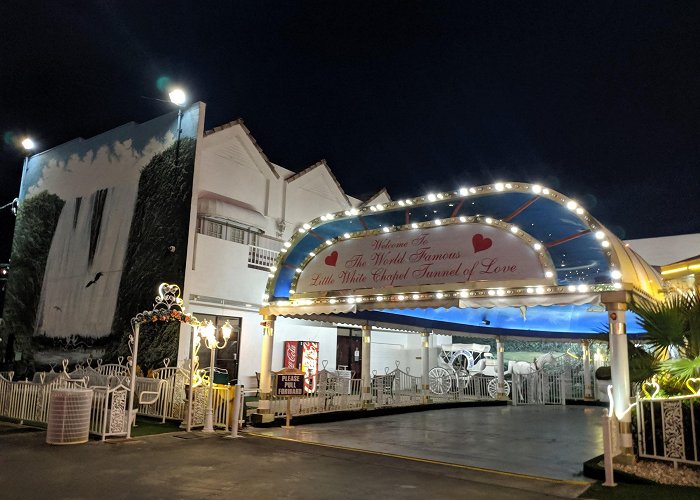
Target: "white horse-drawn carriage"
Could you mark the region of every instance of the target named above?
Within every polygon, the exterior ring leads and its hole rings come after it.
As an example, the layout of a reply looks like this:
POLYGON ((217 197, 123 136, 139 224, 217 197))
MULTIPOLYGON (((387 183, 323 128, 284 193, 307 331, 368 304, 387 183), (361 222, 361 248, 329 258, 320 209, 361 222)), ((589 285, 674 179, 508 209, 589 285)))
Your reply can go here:
MULTIPOLYGON (((441 395, 458 392, 466 389, 476 376, 489 378, 487 389, 489 396, 495 399, 498 394, 498 369, 497 360, 490 351, 491 345, 473 344, 455 344, 443 345, 438 355, 438 365, 429 371, 429 387, 432 394, 441 395)), ((509 361, 508 365, 504 372, 504 377, 508 377, 512 374, 526 375, 542 369, 545 364, 552 361, 553 357, 550 352, 539 357, 532 363, 521 361, 509 361)), ((504 395, 509 396, 511 388, 510 381, 504 380, 504 395)))

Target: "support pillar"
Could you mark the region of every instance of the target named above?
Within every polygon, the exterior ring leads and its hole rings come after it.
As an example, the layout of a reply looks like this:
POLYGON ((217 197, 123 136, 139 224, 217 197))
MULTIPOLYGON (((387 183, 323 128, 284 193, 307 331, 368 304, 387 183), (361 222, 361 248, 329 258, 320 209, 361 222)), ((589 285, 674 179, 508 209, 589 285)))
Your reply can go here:
POLYGON ((429 372, 430 362, 429 358, 430 336, 430 332, 426 331, 421 333, 421 349, 422 371, 422 396, 421 401, 423 404, 427 404, 431 402, 429 388, 429 372))
MULTIPOLYGON (((631 387, 630 389, 629 366, 625 313, 627 306, 626 296, 622 296, 623 300, 613 301, 604 300, 605 305, 608 312, 609 326, 609 340, 611 355, 611 370, 613 390, 614 413, 619 423, 621 454, 614 459, 621 463, 635 463, 635 456, 633 450, 633 441, 631 425, 630 398, 631 387)), ((610 296, 616 293, 611 291, 610 296)))
POLYGON ((362 383, 362 407, 366 409, 372 409, 374 406, 372 402, 371 381, 371 372, 370 368, 371 356, 371 326, 367 324, 362 326, 362 357, 361 361, 362 383))
POLYGON ((497 355, 497 400, 506 400, 507 398, 505 391, 505 383, 504 360, 504 345, 500 337, 501 336, 496 337, 497 355))
POLYGON ((589 401, 594 400, 591 372, 590 340, 581 340, 582 350, 583 377, 584 381, 584 400, 589 401))
POLYGON ((252 417, 254 423, 266 423, 274 421, 274 415, 271 411, 271 377, 274 331, 275 315, 265 315, 261 324, 263 327, 263 335, 260 370, 259 391, 259 403, 257 411, 252 417))

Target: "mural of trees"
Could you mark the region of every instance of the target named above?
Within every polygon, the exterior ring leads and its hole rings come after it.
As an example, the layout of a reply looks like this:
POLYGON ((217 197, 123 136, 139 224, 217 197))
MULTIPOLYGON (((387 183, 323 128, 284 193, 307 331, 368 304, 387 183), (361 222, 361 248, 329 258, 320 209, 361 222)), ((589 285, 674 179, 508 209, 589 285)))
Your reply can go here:
MULTIPOLYGON (((15 352, 22 352, 23 362, 32 362, 31 340, 34 330, 46 264, 51 244, 64 203, 59 197, 45 191, 24 201, 18 211, 12 250, 12 278, 8 284, 4 313, 5 327, 3 338, 9 348, 15 352)), ((11 362, 15 355, 11 352, 5 352, 6 361, 11 362)))

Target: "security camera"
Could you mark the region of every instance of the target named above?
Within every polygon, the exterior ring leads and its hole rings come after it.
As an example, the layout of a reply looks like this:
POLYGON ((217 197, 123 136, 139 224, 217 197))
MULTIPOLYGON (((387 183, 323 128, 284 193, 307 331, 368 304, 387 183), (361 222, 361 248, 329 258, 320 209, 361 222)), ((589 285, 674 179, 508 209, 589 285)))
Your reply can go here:
POLYGON ((171 246, 168 247, 168 249, 171 253, 175 253, 176 249, 176 247, 171 245, 171 246))

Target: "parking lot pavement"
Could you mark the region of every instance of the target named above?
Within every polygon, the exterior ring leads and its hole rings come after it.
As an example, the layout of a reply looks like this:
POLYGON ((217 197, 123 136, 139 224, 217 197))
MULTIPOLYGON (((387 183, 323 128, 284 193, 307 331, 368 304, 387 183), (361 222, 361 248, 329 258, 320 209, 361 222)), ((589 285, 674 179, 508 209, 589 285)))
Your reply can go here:
POLYGON ((298 426, 288 430, 281 428, 262 429, 257 432, 264 435, 289 438, 304 442, 318 443, 502 471, 557 479, 585 481, 582 475, 582 466, 585 461, 602 454, 602 435, 600 423, 603 408, 582 406, 501 406, 445 409, 336 422, 298 426))
POLYGON ((253 498, 261 500, 270 498, 339 499, 355 498, 390 499, 460 498, 467 496, 472 500, 497 498, 522 500, 546 498, 574 498, 587 487, 579 482, 530 478, 514 474, 492 472, 383 455, 301 443, 246 434, 235 440, 226 438, 225 433, 205 434, 200 432, 167 434, 110 443, 94 441, 84 445, 52 446, 45 444, 45 432, 0 432, 0 494, 3 499, 51 498, 55 499, 130 498, 253 498))

